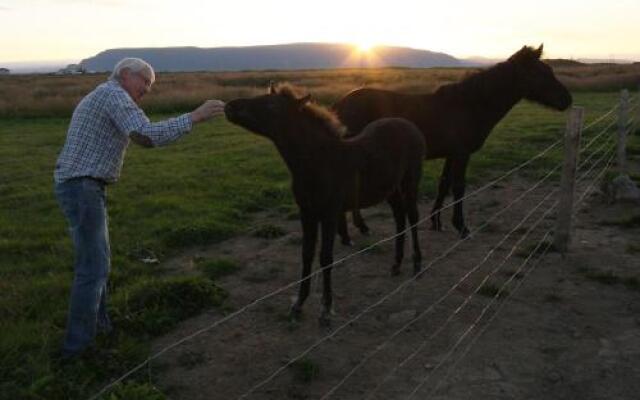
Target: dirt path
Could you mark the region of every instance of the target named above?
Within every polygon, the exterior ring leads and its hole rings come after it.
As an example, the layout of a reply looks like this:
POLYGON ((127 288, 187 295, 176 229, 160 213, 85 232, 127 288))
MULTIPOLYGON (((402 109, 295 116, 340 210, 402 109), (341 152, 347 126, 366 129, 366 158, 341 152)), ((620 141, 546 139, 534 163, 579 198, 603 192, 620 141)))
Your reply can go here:
MULTIPOLYGON (((361 313, 411 277, 410 250, 400 277, 389 277, 394 244, 390 241, 333 269, 335 315, 330 329, 318 326, 319 294, 316 289, 304 307, 304 319, 298 326, 288 323, 286 316, 295 288, 268 299, 231 320, 166 353, 150 368, 155 382, 172 399, 235 399, 282 367, 280 374, 246 398, 257 399, 320 399, 356 367, 362 364, 330 397, 336 399, 360 399, 373 392, 375 399, 405 399, 420 383, 424 383, 415 398, 456 399, 639 399, 640 385, 640 296, 639 227, 627 228, 605 223, 640 214, 640 205, 606 205, 600 195, 591 196, 577 220, 571 252, 565 258, 554 252, 521 266, 552 221, 545 219, 517 249, 515 256, 500 264, 525 232, 549 206, 544 206, 481 263, 487 254, 549 190, 549 186, 532 194, 490 223, 470 240, 461 243, 449 256, 431 265, 423 277, 365 314, 361 313), (287 363, 330 333, 335 334, 291 366, 287 363), (485 315, 452 353, 452 347, 485 309, 485 315), (495 290, 507 282, 507 295, 492 303, 495 290), (438 301, 475 266, 479 266, 442 301, 438 301), (473 293, 487 275, 492 274, 481 294, 473 293), (403 331, 399 329, 415 318, 416 322, 403 331), (394 367, 415 353, 400 369, 394 367)), ((219 282, 230 294, 230 306, 236 310, 298 278, 301 234, 298 222, 277 214, 257 216, 255 225, 273 224, 287 233, 278 239, 264 239, 246 234, 208 248, 195 250, 164 264, 170 273, 194 273, 193 257, 234 259, 243 269, 219 282)), ((527 186, 517 179, 494 187, 466 203, 470 226, 478 228, 485 219, 514 200, 527 186)), ((370 238, 353 233, 356 249, 393 234, 390 212, 382 206, 364 213, 374 232, 370 238)), ((439 233, 428 231, 426 223, 419 233, 427 265, 459 239, 452 229, 439 233)), ((153 343, 156 351, 224 317, 221 311, 213 310, 183 323, 177 330, 153 343)), ((336 245, 335 260, 355 250, 336 245)), ((430 200, 421 203, 421 215, 428 215, 430 200)), ((449 228, 450 211, 442 217, 449 228)))

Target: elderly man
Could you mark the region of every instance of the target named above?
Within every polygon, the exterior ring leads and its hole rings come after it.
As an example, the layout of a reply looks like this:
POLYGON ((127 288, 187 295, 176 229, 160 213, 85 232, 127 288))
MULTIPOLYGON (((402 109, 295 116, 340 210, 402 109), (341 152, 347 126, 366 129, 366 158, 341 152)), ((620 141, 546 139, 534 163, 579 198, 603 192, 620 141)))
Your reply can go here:
POLYGON ((112 329, 106 307, 108 274, 110 267, 110 249, 107 223, 106 186, 118 181, 126 149, 130 141, 146 147, 162 146, 171 143, 191 131, 193 125, 223 113, 224 103, 218 100, 208 100, 192 112, 152 124, 137 104, 148 91, 156 78, 151 65, 138 58, 125 58, 116 65, 110 78, 82 99, 73 113, 65 142, 56 164, 54 175, 56 196, 70 227, 75 250, 74 278, 71 291, 68 319, 61 357, 66 360, 81 353, 94 343, 97 332, 109 333, 112 329))

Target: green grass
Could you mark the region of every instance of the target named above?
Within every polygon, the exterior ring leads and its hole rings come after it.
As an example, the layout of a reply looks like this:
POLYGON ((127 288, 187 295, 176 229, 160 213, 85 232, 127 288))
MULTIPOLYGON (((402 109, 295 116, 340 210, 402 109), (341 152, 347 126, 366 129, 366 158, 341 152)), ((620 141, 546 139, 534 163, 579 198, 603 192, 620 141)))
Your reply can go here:
MULTIPOLYGON (((635 156, 640 155, 640 134, 636 132, 636 134, 628 136, 627 142, 626 145, 626 152, 628 156, 631 155, 635 156)), ((640 129, 637 131, 640 132, 640 129)))
POLYGON ((640 281, 636 276, 628 277, 622 277, 609 270, 597 270, 589 268, 580 268, 578 271, 587 279, 606 285, 623 285, 630 290, 639 291, 640 289, 640 281))
POLYGON ((306 383, 310 383, 320 375, 320 369, 319 365, 312 360, 308 358, 303 358, 296 361, 291 365, 294 375, 294 379, 298 381, 306 383))
POLYGON ((601 222, 602 225, 609 226, 617 226, 628 229, 640 227, 640 214, 636 214, 613 220, 606 220, 601 222))
POLYGON ((591 270, 584 272, 585 277, 591 280, 597 281, 602 284, 611 285, 616 284, 620 282, 620 278, 611 271, 596 271, 591 270))
MULTIPOLYGON (((168 331, 179 321, 220 303, 224 297, 206 276, 177 284, 167 277, 159 276, 155 268, 140 261, 141 248, 162 260, 186 248, 219 242, 247 228, 249 211, 289 202, 287 172, 269 143, 219 120, 196 128, 188 137, 170 147, 148 150, 132 146, 128 151, 121 182, 108 188, 108 195, 113 265, 110 283, 112 298, 111 313, 126 335, 115 345, 115 352, 132 355, 132 362, 144 359, 149 338, 168 331), (172 301, 157 303, 158 298, 172 301)), ((104 374, 78 373, 49 380, 45 377, 55 376, 49 355, 60 345, 65 323, 68 294, 72 276, 72 248, 65 221, 52 194, 52 172, 56 157, 63 141, 68 120, 62 119, 0 120, 0 192, 0 316, 4 324, 0 334, 0 398, 36 398, 43 393, 56 393, 55 398, 86 398, 105 382, 104 374), (31 386, 34 376, 39 385, 31 386)), ((124 372, 128 364, 98 367, 102 370, 124 372)))
POLYGON ((640 244, 636 243, 629 243, 626 247, 626 252, 630 254, 639 254, 640 252, 640 244))
POLYGON ((167 332, 183 319, 195 315, 205 307, 222 304, 227 294, 208 279, 173 277, 164 279, 157 279, 149 278, 123 288, 117 292, 113 302, 115 306, 114 318, 116 326, 123 331, 140 335, 156 336, 167 332))
POLYGON ((196 262, 197 267, 201 270, 204 275, 211 280, 214 281, 224 276, 232 274, 238 271, 240 267, 237 263, 232 260, 228 259, 215 259, 211 260, 207 259, 197 259, 196 262))
POLYGON ((546 252, 553 252, 557 251, 555 247, 551 241, 545 241, 541 243, 537 242, 532 242, 526 243, 515 252, 515 256, 525 258, 529 257, 530 255, 535 258, 546 252))
POLYGON ((192 369, 197 366, 203 364, 206 360, 205 354, 194 352, 188 351, 179 355, 177 360, 179 365, 183 368, 188 369, 192 369))
MULTIPOLYGON (((358 252, 368 248, 368 250, 363 254, 381 254, 385 252, 381 246, 370 247, 372 246, 380 240, 367 236, 359 236, 355 240, 355 248, 358 252)), ((410 241, 410 234, 405 236, 405 241, 410 241)))
POLYGON ((157 400, 163 400, 167 398, 152 385, 148 383, 138 384, 140 383, 131 382, 124 385, 107 397, 108 400, 125 400, 134 399, 157 400))
POLYGON ((478 289, 477 294, 486 297, 493 298, 497 295, 501 299, 509 296, 510 292, 506 289, 501 289, 501 287, 494 283, 486 282, 478 289))
MULTIPOLYGON (((184 279, 161 275, 156 267, 140 261, 140 254, 153 254, 161 262, 193 246, 207 246, 251 229, 252 211, 277 210, 283 215, 296 209, 292 199, 289 174, 272 144, 220 119, 197 127, 191 134, 171 146, 149 150, 133 146, 129 147, 120 183, 108 188, 112 261, 110 306, 112 315, 122 328, 116 339, 104 344, 113 354, 103 362, 60 369, 53 364, 50 355, 60 345, 64 329, 69 288, 72 277, 72 248, 65 221, 53 197, 52 170, 65 136, 68 118, 0 119, 0 291, 0 399, 78 399, 90 397, 107 382, 148 356, 150 339, 174 328, 176 323, 207 308, 220 306, 226 294, 213 282, 226 267, 204 267, 204 276, 184 279)), ((523 101, 496 128, 483 149, 472 157, 468 176, 471 186, 468 192, 535 154, 560 137, 566 115, 523 101)), ((575 103, 587 107, 586 123, 612 108, 618 93, 582 93, 575 94, 575 103)), ((141 376, 139 382, 118 389, 113 398, 132 398, 150 399, 157 395, 141 376), (128 393, 144 393, 133 398, 128 393)), ((425 161, 421 193, 432 195, 442 166, 442 160, 425 161)), ((521 176, 535 178, 562 159, 559 150, 521 172, 521 176)), ((167 115, 154 115, 152 119, 159 120, 167 115)))
POLYGON ((286 231, 281 227, 276 225, 270 224, 266 224, 257 228, 253 236, 265 239, 273 239, 281 237, 286 235, 286 231))

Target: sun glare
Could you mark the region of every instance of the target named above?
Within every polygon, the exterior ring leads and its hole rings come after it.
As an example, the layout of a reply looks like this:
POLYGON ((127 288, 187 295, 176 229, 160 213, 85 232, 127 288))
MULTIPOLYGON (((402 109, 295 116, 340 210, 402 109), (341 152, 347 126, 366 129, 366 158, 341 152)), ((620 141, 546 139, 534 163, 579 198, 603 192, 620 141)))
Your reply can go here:
POLYGON ((362 68, 365 67, 375 67, 379 66, 381 61, 379 56, 376 51, 380 45, 371 41, 365 41, 359 40, 352 42, 352 50, 345 61, 345 65, 358 66, 362 68))
POLYGON ((376 46, 376 44, 372 42, 368 42, 364 41, 363 42, 359 42, 354 45, 359 53, 368 53, 372 51, 376 46))

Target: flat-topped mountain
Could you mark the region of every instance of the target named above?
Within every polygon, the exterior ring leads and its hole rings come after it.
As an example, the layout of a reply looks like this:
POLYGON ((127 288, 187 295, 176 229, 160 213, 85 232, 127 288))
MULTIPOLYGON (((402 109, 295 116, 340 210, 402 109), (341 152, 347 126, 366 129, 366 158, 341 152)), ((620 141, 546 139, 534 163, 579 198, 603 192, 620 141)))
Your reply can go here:
POLYGON ((148 61, 157 71, 216 71, 285 69, 311 69, 365 67, 455 67, 470 66, 468 62, 462 61, 447 54, 401 47, 392 47, 382 46, 374 48, 372 52, 359 52, 353 46, 345 44, 303 43, 292 44, 238 47, 200 48, 196 47, 136 48, 109 49, 82 61, 81 65, 88 71, 102 72, 111 70, 118 61, 125 57, 138 57, 148 61))

